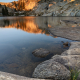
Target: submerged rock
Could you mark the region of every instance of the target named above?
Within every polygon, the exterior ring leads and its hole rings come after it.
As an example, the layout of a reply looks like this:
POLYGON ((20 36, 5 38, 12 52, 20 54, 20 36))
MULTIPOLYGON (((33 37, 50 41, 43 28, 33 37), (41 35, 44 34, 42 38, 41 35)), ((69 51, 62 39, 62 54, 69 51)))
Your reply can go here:
POLYGON ((68 44, 70 43, 67 42, 63 43, 63 45, 68 46, 68 44))
POLYGON ((45 57, 49 54, 51 53, 48 51, 48 50, 40 48, 41 49, 37 49, 32 52, 32 53, 34 56, 42 58, 45 57))
POLYGON ((66 67, 59 63, 54 61, 51 59, 46 61, 45 61, 37 66, 34 71, 33 73, 33 77, 37 78, 41 78, 45 79, 45 78, 49 79, 58 80, 69 80, 70 78, 70 72, 66 67))
POLYGON ((63 44, 63 46, 64 48, 69 47, 70 43, 69 42, 65 42, 61 41, 63 44))

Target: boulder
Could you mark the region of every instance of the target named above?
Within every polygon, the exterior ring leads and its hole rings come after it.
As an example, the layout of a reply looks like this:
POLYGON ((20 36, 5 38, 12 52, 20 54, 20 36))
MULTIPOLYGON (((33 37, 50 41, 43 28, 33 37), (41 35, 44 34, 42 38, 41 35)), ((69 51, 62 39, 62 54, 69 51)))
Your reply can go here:
POLYGON ((69 49, 65 51, 60 55, 56 55, 52 57, 53 61, 59 62, 60 63, 69 69, 71 67, 73 69, 77 68, 79 71, 80 67, 80 42, 71 42, 71 45, 69 49))
POLYGON ((32 53, 34 56, 42 58, 45 57, 49 54, 51 53, 48 51, 48 50, 40 48, 41 49, 37 49, 32 52, 32 53))
POLYGON ((41 78, 45 79, 45 78, 49 79, 58 80, 69 80, 70 78, 70 72, 66 67, 59 63, 54 61, 51 59, 46 61, 45 61, 38 65, 35 69, 33 73, 33 77, 37 78, 41 78))
POLYGON ((57 62, 65 66, 68 70, 73 69, 75 69, 80 70, 80 55, 69 55, 65 56, 59 55, 55 55, 57 56, 53 56, 52 59, 52 60, 57 62))

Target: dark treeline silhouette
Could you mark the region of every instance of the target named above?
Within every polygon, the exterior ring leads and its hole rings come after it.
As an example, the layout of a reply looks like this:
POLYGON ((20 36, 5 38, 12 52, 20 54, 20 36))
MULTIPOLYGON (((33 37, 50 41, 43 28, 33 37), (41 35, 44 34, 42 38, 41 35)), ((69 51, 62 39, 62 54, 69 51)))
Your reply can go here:
POLYGON ((4 7, 6 8, 2 8, 2 15, 4 16, 8 16, 8 10, 6 6, 4 7))
POLYGON ((1 8, 1 3, 0 6, 1 8))
POLYGON ((9 26, 9 22, 10 24, 9 20, 3 20, 4 24, 4 26, 2 27, 9 26))

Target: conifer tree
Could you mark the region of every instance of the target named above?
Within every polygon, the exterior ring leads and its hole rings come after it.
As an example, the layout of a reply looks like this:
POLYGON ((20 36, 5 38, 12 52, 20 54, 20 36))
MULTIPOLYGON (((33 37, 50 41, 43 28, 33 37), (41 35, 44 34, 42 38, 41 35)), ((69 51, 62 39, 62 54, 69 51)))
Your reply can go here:
POLYGON ((2 12, 3 16, 8 16, 8 10, 6 6, 4 7, 6 8, 2 8, 2 12))
POLYGON ((5 7, 5 15, 8 16, 8 10, 6 6, 5 7))
POLYGON ((1 8, 1 3, 0 6, 1 8))
POLYGON ((4 16, 5 15, 5 11, 3 7, 2 9, 2 15, 4 16))

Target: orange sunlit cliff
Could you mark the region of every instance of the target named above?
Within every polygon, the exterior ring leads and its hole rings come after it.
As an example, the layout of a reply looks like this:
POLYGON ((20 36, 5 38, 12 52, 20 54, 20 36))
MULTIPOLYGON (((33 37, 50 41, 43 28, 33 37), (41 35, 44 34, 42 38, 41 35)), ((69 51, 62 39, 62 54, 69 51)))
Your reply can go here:
MULTIPOLYGON (((36 6, 37 6, 39 1, 42 1, 40 0, 17 0, 19 1, 15 1, 8 3, 0 2, 1 5, 5 5, 10 8, 13 8, 17 10, 30 10, 34 8, 36 6)), ((69 2, 75 1, 76 0, 63 0, 69 2)), ((49 7, 53 5, 51 4, 50 4, 49 7)), ((56 2, 52 2, 55 4, 56 4, 56 2)))
POLYGON ((34 7, 38 5, 38 2, 41 0, 17 0, 19 1, 15 1, 8 3, 0 2, 1 5, 4 5, 10 8, 13 8, 17 10, 30 10, 34 8, 34 7))

